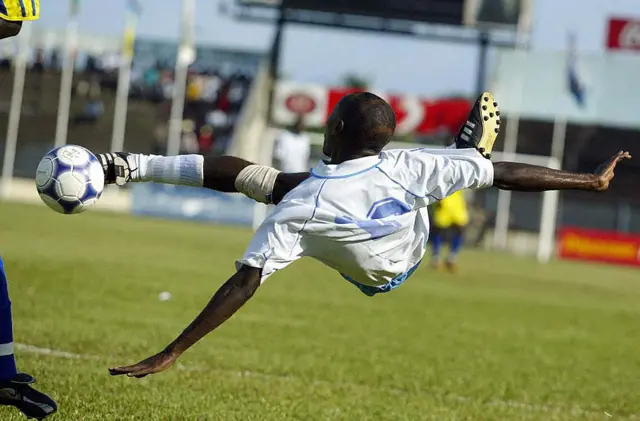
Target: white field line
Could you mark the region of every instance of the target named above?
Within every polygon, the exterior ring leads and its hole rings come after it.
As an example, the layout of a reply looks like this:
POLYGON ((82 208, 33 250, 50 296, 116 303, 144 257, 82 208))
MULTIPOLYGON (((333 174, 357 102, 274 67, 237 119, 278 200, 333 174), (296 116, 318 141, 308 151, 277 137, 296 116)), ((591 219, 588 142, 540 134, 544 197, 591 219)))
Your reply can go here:
POLYGON ((59 358, 70 359, 74 359, 97 360, 101 357, 84 354, 77 354, 58 350, 54 349, 37 347, 32 345, 25 344, 19 343, 14 343, 14 346, 17 351, 34 354, 43 355, 59 358))
MULTIPOLYGON (((640 414, 634 414, 628 415, 623 418, 617 418, 613 412, 605 410, 601 411, 584 409, 578 406, 567 407, 531 404, 516 401, 489 400, 478 402, 483 405, 500 408, 507 408, 518 409, 526 412, 568 414, 577 417, 585 417, 596 418, 604 416, 614 419, 640 420, 640 414)), ((107 357, 94 355, 73 353, 49 348, 43 348, 27 344, 15 343, 15 349, 21 352, 66 359, 101 360, 106 360, 107 357)), ((268 380, 301 380, 293 376, 262 373, 253 371, 237 371, 222 369, 214 369, 218 371, 225 372, 241 377, 250 377, 268 380)), ((446 394, 445 399, 460 402, 478 403, 477 399, 454 394, 446 394)), ((179 371, 196 372, 203 372, 211 369, 205 367, 191 366, 178 363, 176 367, 179 371)), ((335 386, 334 382, 315 380, 313 384, 335 386)), ((368 385, 347 382, 342 385, 368 388, 368 385)), ((406 392, 400 389, 392 389, 388 392, 402 394, 406 392)))

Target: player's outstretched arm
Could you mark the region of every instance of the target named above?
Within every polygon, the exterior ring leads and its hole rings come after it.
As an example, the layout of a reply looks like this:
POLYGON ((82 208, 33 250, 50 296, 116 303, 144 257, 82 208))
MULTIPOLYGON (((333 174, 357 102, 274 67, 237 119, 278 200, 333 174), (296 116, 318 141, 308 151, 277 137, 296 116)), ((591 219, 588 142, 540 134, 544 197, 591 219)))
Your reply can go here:
POLYGON ((110 375, 125 375, 138 378, 163 371, 171 367, 181 354, 228 319, 251 298, 260 285, 261 269, 246 266, 242 266, 215 294, 203 310, 185 330, 169 345, 162 351, 136 364, 129 366, 110 368, 110 375))
POLYGON ((614 171, 618 163, 626 159, 631 159, 629 152, 620 151, 601 165, 592 173, 575 173, 557 170, 539 166, 509 162, 494 162, 494 180, 493 185, 499 189, 532 192, 552 190, 581 190, 602 192, 607 190, 610 183, 614 176, 614 171))

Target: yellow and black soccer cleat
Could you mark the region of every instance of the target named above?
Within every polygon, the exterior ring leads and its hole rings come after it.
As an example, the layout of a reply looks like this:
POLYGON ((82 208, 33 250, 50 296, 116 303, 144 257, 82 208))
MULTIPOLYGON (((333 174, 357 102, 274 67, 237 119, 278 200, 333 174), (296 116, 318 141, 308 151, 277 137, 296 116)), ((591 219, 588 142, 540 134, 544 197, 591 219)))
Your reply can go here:
POLYGON ((501 121, 500 120, 500 112, 498 108, 498 104, 491 93, 485 91, 476 101, 465 123, 460 129, 455 139, 457 149, 472 148, 476 148, 485 158, 490 158, 495 141, 499 133, 501 121))

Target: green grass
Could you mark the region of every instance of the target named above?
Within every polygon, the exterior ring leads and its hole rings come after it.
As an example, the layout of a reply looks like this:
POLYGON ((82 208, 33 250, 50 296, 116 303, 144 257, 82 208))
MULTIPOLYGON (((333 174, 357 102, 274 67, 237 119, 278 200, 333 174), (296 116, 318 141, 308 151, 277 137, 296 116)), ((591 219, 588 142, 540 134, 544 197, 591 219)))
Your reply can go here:
MULTIPOLYGON (((183 356, 178 367, 141 380, 109 377, 108 366, 132 363, 165 347, 191 320, 232 272, 234 259, 241 255, 251 233, 240 229, 103 214, 60 216, 42 207, 0 204, 0 248, 8 273, 13 304, 16 342, 83 355, 77 360, 17 350, 19 367, 39 378, 39 387, 59 400, 60 410, 54 420, 257 420, 440 420, 639 420, 640 411, 640 273, 636 270, 557 262, 544 266, 525 258, 469 251, 464 254, 461 274, 454 276, 431 272, 425 265, 400 290, 370 299, 327 268, 306 259, 273 276, 234 318, 183 356), (172 301, 157 300, 161 291, 171 291, 172 301)), ((0 408, 1 420, 21 420, 14 411, 0 408)))

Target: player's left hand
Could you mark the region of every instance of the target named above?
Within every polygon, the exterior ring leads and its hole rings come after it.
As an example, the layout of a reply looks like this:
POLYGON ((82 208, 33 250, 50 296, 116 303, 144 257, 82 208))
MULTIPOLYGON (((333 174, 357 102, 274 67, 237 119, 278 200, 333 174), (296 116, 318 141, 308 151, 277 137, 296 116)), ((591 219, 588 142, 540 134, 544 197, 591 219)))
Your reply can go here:
POLYGON ((178 357, 178 355, 165 350, 138 363, 133 365, 121 367, 114 367, 109 369, 110 374, 113 376, 122 375, 126 375, 129 377, 141 378, 151 374, 159 373, 168 369, 174 364, 178 357))
POLYGON ((630 153, 625 151, 619 151, 619 152, 597 168, 594 174, 596 175, 596 181, 595 190, 602 192, 607 190, 611 181, 614 177, 614 171, 618 163, 625 159, 631 159, 630 153))

